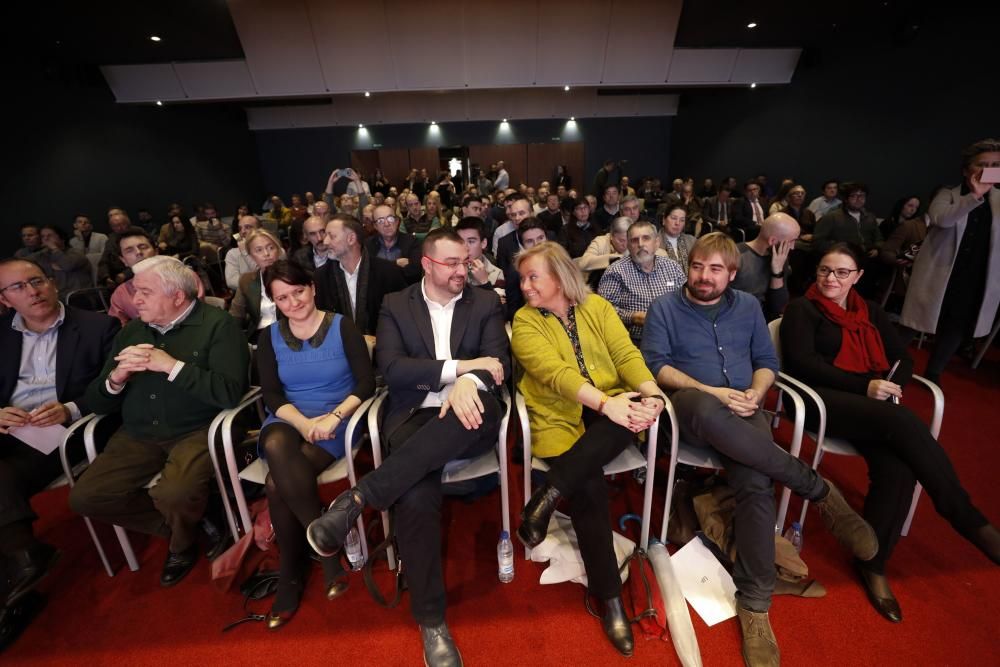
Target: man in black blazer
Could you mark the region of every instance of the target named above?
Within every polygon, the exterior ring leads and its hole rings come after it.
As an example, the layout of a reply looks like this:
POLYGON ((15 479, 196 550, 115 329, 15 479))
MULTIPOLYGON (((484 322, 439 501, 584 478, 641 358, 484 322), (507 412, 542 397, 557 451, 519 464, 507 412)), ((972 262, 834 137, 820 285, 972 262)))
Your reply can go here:
POLYGON ((58 451, 45 455, 16 438, 9 430, 21 426, 44 427, 70 423, 89 412, 83 398, 87 385, 98 375, 108 356, 113 339, 121 326, 117 319, 60 304, 55 283, 33 262, 21 259, 0 261, 0 303, 10 309, 0 320, 0 437, 0 567, 10 580, 0 580, 1 602, 12 603, 26 593, 45 573, 57 554, 54 548, 35 539, 31 528, 35 516, 28 501, 62 473, 58 451))
POLYGON ((316 304, 320 309, 339 313, 351 319, 362 333, 368 336, 374 336, 384 295, 404 289, 407 285, 402 269, 393 262, 376 257, 368 252, 362 244, 364 229, 360 222, 352 216, 337 214, 326 226, 325 244, 330 257, 324 265, 316 270, 313 277, 316 289, 316 304))
POLYGON ((373 212, 375 226, 377 234, 366 241, 366 247, 371 257, 376 257, 394 262, 402 269, 408 283, 413 284, 421 279, 421 242, 412 235, 399 232, 400 221, 390 206, 380 205, 373 212))
POLYGON ((335 500, 326 514, 312 523, 307 532, 311 544, 322 555, 335 553, 365 505, 381 510, 395 507, 394 526, 411 596, 411 612, 422 631, 425 665, 461 665, 461 659, 445 623, 446 602, 440 551, 441 470, 450 460, 476 458, 496 445, 502 412, 499 389, 510 372, 509 344, 497 294, 466 285, 468 250, 460 237, 451 229, 436 229, 424 239, 422 265, 425 276, 421 283, 386 297, 380 314, 376 360, 389 389, 380 431, 390 453, 381 466, 335 500))

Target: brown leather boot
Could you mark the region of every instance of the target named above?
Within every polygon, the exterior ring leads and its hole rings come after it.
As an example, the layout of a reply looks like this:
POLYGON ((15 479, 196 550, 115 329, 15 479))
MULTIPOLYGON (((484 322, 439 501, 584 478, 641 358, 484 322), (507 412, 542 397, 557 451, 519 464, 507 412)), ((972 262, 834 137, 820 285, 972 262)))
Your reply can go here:
POLYGON ((824 478, 829 488, 827 496, 815 503, 826 526, 841 545, 849 549, 856 558, 862 561, 868 561, 875 557, 878 551, 878 541, 873 529, 859 514, 850 507, 839 490, 828 480, 824 478))
POLYGON ((775 636, 771 628, 767 612, 754 612, 737 605, 737 614, 740 625, 742 637, 742 654, 747 667, 777 667, 780 663, 780 655, 775 636))

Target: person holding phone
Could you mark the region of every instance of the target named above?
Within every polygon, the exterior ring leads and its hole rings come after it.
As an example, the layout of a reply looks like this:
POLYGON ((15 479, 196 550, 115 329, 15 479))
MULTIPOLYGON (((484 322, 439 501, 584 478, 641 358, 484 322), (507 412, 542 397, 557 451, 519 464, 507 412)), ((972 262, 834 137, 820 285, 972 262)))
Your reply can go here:
POLYGON ((941 189, 935 195, 928 210, 929 221, 926 237, 915 260, 901 316, 901 324, 916 331, 935 334, 935 342, 924 375, 937 383, 948 362, 967 336, 978 337, 986 336, 993 326, 1000 303, 1000 244, 994 241, 1000 233, 1000 191, 996 172, 1000 167, 1000 139, 984 139, 969 146, 962 153, 964 183, 958 187, 941 189))
MULTIPOLYGON (((862 249, 845 243, 835 243, 819 260, 816 282, 803 297, 789 302, 780 326, 784 370, 813 387, 825 403, 827 414, 826 436, 848 439, 868 462, 870 483, 863 514, 877 534, 879 549, 874 559, 855 563, 868 598, 882 616, 893 622, 902 621, 902 612, 886 581, 885 567, 897 543, 910 506, 915 482, 921 482, 939 514, 996 564, 1000 564, 1000 533, 971 502, 944 450, 929 432, 928 426, 906 407, 897 404, 912 373, 912 360, 884 311, 876 303, 863 300, 853 288, 862 276, 862 249)), ((817 417, 811 410, 806 422, 815 428, 817 417)))

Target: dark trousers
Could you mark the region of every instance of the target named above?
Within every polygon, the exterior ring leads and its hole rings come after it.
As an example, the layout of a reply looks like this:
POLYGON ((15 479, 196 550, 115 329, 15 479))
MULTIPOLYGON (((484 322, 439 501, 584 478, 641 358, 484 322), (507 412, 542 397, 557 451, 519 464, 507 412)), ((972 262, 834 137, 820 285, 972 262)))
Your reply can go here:
POLYGON ((768 610, 776 576, 774 534, 775 520, 774 481, 780 482, 795 493, 810 500, 816 500, 826 495, 827 486, 820 476, 804 462, 774 445, 767 416, 760 409, 747 419, 737 416, 712 395, 695 389, 681 389, 670 395, 678 418, 681 439, 693 445, 711 447, 720 454, 730 485, 735 491, 735 533, 737 556, 733 574, 739 604, 752 611, 763 612, 768 610))
POLYGON ((208 449, 208 432, 206 428, 163 442, 146 442, 134 438, 121 429, 112 436, 105 449, 84 473, 71 492, 69 498, 70 507, 77 513, 144 533, 168 537, 170 552, 179 553, 193 545, 198 535, 198 524, 204 513, 214 472, 208 449), (155 486, 147 491, 144 486, 160 471, 162 476, 155 486))
POLYGON ((0 555, 29 547, 32 541, 31 524, 37 517, 30 506, 30 497, 43 490, 63 473, 58 452, 45 455, 10 435, 0 433, 0 555))
POLYGON ((558 456, 546 459, 550 467, 547 480, 569 503, 572 523, 580 549, 588 579, 588 589, 597 599, 606 600, 621 596, 621 583, 616 555, 614 551, 607 488, 602 466, 613 460, 634 441, 635 433, 589 410, 584 410, 586 430, 570 449, 558 456))
POLYGON ((358 485, 367 505, 382 511, 394 506, 393 524, 401 558, 405 564, 405 576, 411 599, 411 613, 419 625, 434 626, 444 621, 446 604, 441 551, 441 471, 448 461, 478 457, 496 445, 501 417, 500 404, 492 394, 480 390, 479 395, 484 407, 483 424, 476 430, 467 430, 451 410, 439 420, 439 408, 419 409, 387 436, 390 455, 386 457, 380 467, 364 477, 358 485))
POLYGON ((915 481, 920 481, 937 510, 962 535, 968 537, 988 521, 973 505, 968 494, 962 486, 946 453, 931 435, 927 426, 909 408, 886 401, 877 401, 861 395, 829 389, 818 389, 827 409, 827 435, 848 439, 866 459, 870 484, 864 507, 864 517, 872 526, 878 538, 879 550, 875 558, 864 565, 873 572, 882 574, 897 542, 911 503, 915 481))
POLYGON ((935 332, 935 343, 927 363, 925 374, 933 378, 940 375, 953 355, 957 352, 966 337, 973 334, 982 303, 987 277, 982 273, 974 271, 966 271, 950 280, 944 297, 935 332))

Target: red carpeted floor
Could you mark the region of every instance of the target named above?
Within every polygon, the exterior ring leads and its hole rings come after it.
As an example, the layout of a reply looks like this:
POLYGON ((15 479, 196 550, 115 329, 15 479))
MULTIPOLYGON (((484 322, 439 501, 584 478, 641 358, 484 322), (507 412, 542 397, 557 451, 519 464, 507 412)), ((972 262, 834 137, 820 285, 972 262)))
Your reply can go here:
MULTIPOLYGON (((359 576, 353 576, 348 594, 333 602, 325 601, 318 569, 296 619, 274 634, 258 623, 244 625, 222 635, 221 626, 243 615, 240 596, 215 590, 204 562, 180 585, 165 591, 157 583, 166 548, 162 540, 134 538, 142 568, 133 574, 124 567, 115 547, 111 548, 119 568, 114 579, 105 575, 80 519, 67 510, 65 489, 40 495, 35 503, 42 518, 36 525, 41 538, 61 548, 65 555, 42 586, 49 603, 26 633, 0 657, 4 664, 160 665, 267 664, 420 665, 420 638, 405 606, 386 611, 372 602, 359 576)), ((776 598, 770 614, 786 665, 986 665, 1000 662, 1000 570, 953 532, 923 497, 910 536, 902 539, 888 572, 906 619, 898 626, 883 620, 870 606, 849 567, 849 558, 825 532, 812 509, 806 527, 803 557, 829 594, 823 599, 776 598)), ((507 586, 497 582, 495 548, 499 530, 499 504, 496 492, 470 505, 455 500, 446 504, 446 545, 450 627, 468 665, 625 665, 603 637, 598 621, 588 616, 582 606, 582 588, 574 584, 539 586, 540 565, 517 559, 515 581, 507 586)), ((948 404, 941 438, 974 502, 995 521, 1000 521, 1000 416, 1000 360, 995 353, 975 372, 955 360, 942 381, 948 404)), ((742 665, 736 620, 708 628, 691 612, 705 665, 742 665)), ((862 460, 828 456, 822 468, 858 507, 868 482, 862 460)), ((631 665, 679 665, 671 643, 639 639, 631 665)), ((512 507, 520 507, 520 466, 512 466, 512 507)), ((639 495, 632 490, 614 499, 617 512, 635 504, 639 495)), ((905 401, 926 414, 929 403, 912 388, 905 401)), ((662 475, 655 506, 663 507, 662 475)))

